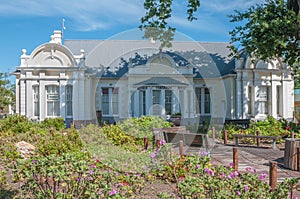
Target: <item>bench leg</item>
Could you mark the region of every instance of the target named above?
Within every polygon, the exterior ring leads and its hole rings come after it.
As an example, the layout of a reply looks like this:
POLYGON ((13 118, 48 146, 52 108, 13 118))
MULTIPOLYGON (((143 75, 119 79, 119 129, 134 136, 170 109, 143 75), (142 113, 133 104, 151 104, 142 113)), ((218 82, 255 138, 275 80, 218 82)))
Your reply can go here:
POLYGON ((235 146, 238 146, 238 137, 235 137, 235 146))

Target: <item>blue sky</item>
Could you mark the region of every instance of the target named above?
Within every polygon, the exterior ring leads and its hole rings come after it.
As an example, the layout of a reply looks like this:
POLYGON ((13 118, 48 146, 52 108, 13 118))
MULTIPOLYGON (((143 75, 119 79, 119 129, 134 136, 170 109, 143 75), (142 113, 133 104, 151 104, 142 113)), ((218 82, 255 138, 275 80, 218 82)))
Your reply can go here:
MULTIPOLYGON (((136 35, 124 34, 130 30, 134 30, 138 33, 137 27, 139 26, 141 18, 145 12, 143 8, 143 0, 28 0, 24 1, 18 0, 0 0, 1 4, 0 9, 0 53, 1 57, 0 68, 0 72, 12 72, 20 63, 21 50, 25 48, 29 54, 37 46, 49 41, 53 30, 60 30, 62 25, 62 19, 65 18, 65 24, 64 39, 140 39, 141 33, 136 35)), ((180 35, 184 35, 189 40, 219 42, 230 42, 230 37, 228 33, 235 26, 229 22, 228 14, 232 14, 234 10, 244 10, 255 4, 263 2, 263 0, 202 0, 200 9, 195 16, 199 19, 191 23, 186 20, 186 1, 180 0, 173 0, 173 17, 170 23, 176 28, 180 35)))

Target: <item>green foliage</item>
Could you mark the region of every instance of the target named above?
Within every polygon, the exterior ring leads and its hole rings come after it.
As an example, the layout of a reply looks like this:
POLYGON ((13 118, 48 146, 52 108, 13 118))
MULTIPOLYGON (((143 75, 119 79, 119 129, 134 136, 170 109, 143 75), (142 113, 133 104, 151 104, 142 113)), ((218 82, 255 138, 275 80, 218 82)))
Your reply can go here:
MULTIPOLYGON (((244 12, 236 11, 234 15, 230 15, 231 22, 239 24, 230 32, 231 36, 231 42, 234 44, 240 45, 245 48, 246 52, 252 57, 259 59, 265 60, 265 61, 276 58, 283 59, 296 71, 298 70, 298 66, 300 62, 300 50, 299 46, 300 36, 299 32, 300 24, 300 14, 296 14, 293 10, 290 10, 284 0, 267 0, 264 4, 253 6, 244 12)), ((238 54, 238 47, 231 46, 231 49, 234 55, 238 54)))
POLYGON ((39 135, 39 137, 38 141, 36 145, 38 149, 38 155, 45 156, 47 156, 53 154, 60 155, 69 152, 73 152, 82 150, 83 146, 83 144, 78 133, 75 129, 68 129, 63 132, 55 131, 48 131, 44 133, 39 135))
MULTIPOLYGON (((166 47, 171 47, 171 41, 173 40, 175 29, 168 24, 168 20, 172 17, 172 6, 173 0, 145 0, 144 5, 146 12, 145 16, 141 17, 141 22, 140 29, 145 30, 144 38, 152 38, 155 40, 161 41, 161 48, 166 47)), ((200 0, 188 0, 187 3, 187 10, 186 10, 188 17, 187 16, 188 21, 192 21, 198 19, 194 15, 197 11, 200 5, 200 0)))
POLYGON ((64 121, 64 119, 60 117, 58 118, 47 118, 43 121, 40 124, 40 125, 42 128, 46 128, 50 129, 53 128, 57 130, 57 131, 62 130, 66 128, 64 121))
POLYGON ((1 73, 0 71, 0 110, 3 111, 3 109, 9 105, 13 105, 15 100, 15 89, 13 85, 11 83, 7 78, 8 75, 5 73, 1 73))
POLYGON ((3 132, 7 132, 9 131, 15 134, 24 133, 28 131, 34 126, 33 123, 28 120, 25 116, 16 114, 15 115, 11 115, 4 119, 0 120, 0 131, 3 132))
MULTIPOLYGON (((274 118, 270 116, 268 116, 267 120, 261 120, 257 121, 257 122, 253 121, 250 123, 250 127, 246 129, 240 127, 236 125, 231 123, 231 124, 226 125, 224 129, 227 130, 227 135, 229 139, 233 139, 232 134, 244 134, 255 135, 259 131, 261 136, 278 136, 282 138, 284 138, 290 135, 291 131, 292 130, 287 128, 287 127, 289 123, 285 120, 277 120, 274 118)), ((250 138, 246 139, 245 137, 244 141, 248 142, 252 142, 254 140, 250 138)), ((223 136, 223 132, 222 135, 220 136, 223 136)), ((283 139, 279 140, 282 141, 282 140, 283 139)))
POLYGON ((143 116, 139 118, 131 118, 127 119, 122 122, 117 124, 122 131, 131 136, 141 139, 145 137, 148 137, 148 139, 152 139, 152 129, 155 128, 159 128, 170 127, 172 123, 167 122, 164 118, 153 116, 143 116))

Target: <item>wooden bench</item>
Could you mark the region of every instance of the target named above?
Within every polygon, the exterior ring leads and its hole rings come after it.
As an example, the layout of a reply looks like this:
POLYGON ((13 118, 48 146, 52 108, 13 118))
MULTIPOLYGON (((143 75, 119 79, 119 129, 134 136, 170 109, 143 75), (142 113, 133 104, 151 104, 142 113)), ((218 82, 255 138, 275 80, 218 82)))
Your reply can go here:
POLYGON ((164 140, 165 139, 167 143, 172 143, 177 144, 182 140, 184 144, 185 145, 199 147, 205 147, 206 145, 207 134, 203 134, 187 133, 177 132, 179 133, 169 132, 165 132, 167 131, 163 132, 164 136, 164 140))
POLYGON ((276 149, 276 141, 277 141, 281 138, 278 136, 263 136, 255 135, 239 134, 234 134, 232 135, 235 140, 235 146, 238 146, 238 139, 241 138, 256 138, 257 140, 257 144, 259 147, 260 139, 271 139, 272 141, 272 148, 275 149, 276 149))
POLYGON ((162 128, 154 128, 153 131, 153 139, 152 141, 153 145, 155 144, 156 140, 160 140, 164 139, 167 143, 178 143, 182 140, 183 141, 185 145, 196 146, 200 146, 198 147, 205 146, 206 134, 198 134, 190 133, 189 130, 186 130, 185 126, 174 126, 176 127, 162 128))
POLYGON ((224 125, 231 124, 236 124, 236 125, 241 127, 244 128, 249 128, 250 124, 250 119, 234 119, 230 120, 225 120, 225 121, 224 125))

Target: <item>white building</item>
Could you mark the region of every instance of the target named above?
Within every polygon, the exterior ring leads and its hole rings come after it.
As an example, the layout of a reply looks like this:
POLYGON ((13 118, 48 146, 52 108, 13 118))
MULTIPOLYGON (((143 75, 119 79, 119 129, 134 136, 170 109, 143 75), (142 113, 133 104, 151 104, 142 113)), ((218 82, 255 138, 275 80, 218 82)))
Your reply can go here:
POLYGON ((225 119, 264 119, 269 115, 278 118, 292 119, 294 107, 293 86, 293 79, 286 65, 277 60, 268 63, 258 60, 250 60, 245 53, 237 60, 228 56, 229 54, 228 43, 173 42, 171 49, 159 50, 159 43, 151 42, 144 40, 137 41, 119 40, 67 40, 62 44, 61 31, 54 31, 50 42, 40 45, 32 53, 27 54, 26 50, 22 50, 21 63, 16 70, 16 112, 36 120, 41 120, 52 117, 63 117, 68 125, 72 121, 77 125, 97 122, 97 112, 102 112, 102 120, 112 122, 131 117, 138 117, 144 115, 159 115, 165 117, 172 114, 181 113, 183 124, 196 124, 210 118, 212 122, 223 123, 225 119))

